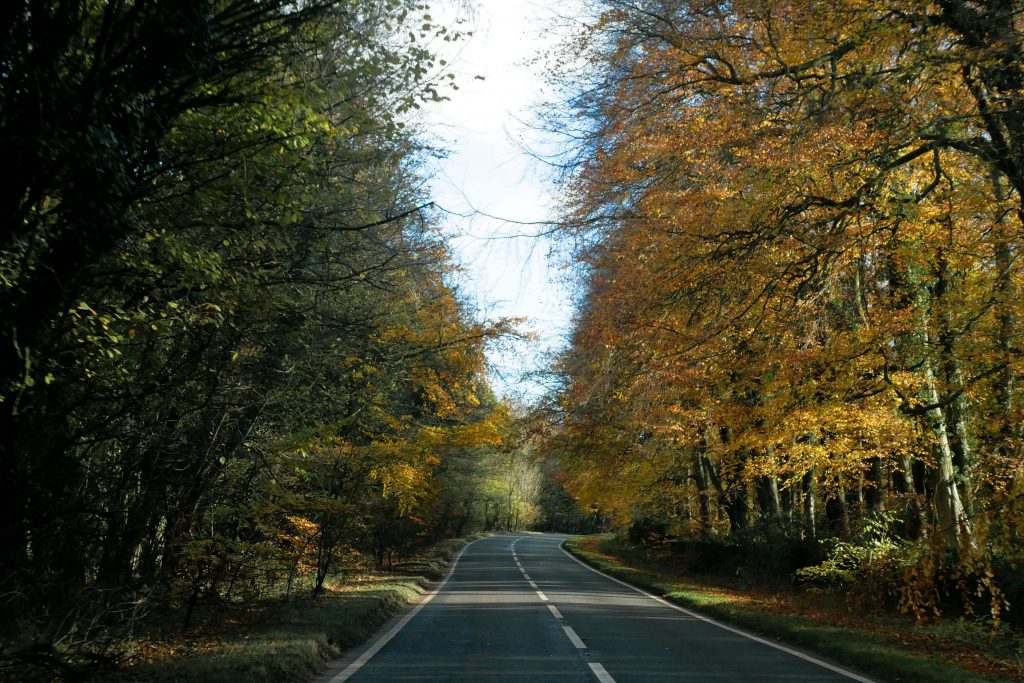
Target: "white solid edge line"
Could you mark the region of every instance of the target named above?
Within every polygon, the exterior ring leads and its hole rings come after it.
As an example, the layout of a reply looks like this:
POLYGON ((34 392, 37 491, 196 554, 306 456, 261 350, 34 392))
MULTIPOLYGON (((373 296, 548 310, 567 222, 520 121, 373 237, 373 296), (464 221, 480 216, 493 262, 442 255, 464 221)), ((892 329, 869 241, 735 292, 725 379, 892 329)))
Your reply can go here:
POLYGON ((552 604, 548 604, 547 606, 549 610, 552 614, 555 619, 561 620, 564 618, 556 606, 552 604))
POLYGON ((563 625, 562 627, 572 644, 578 649, 586 649, 586 646, 582 640, 574 630, 569 625, 563 625))
POLYGON ((621 585, 631 589, 666 606, 717 627, 797 657, 849 678, 860 683, 878 683, 876 681, 829 663, 807 654, 723 623, 675 604, 606 573, 587 564, 570 553, 564 548, 565 540, 559 546, 563 553, 578 564, 621 585))
POLYGON ((588 664, 592 671, 601 683, 616 683, 615 680, 600 663, 592 662, 588 664))
POLYGON ((444 587, 452 575, 459 561, 464 553, 470 546, 483 539, 483 538, 472 541, 462 548, 451 564, 442 580, 434 590, 426 596, 407 614, 394 626, 377 640, 356 659, 337 675, 330 679, 329 683, 341 683, 349 678, 357 672, 406 626, 408 622, 434 598, 444 587))

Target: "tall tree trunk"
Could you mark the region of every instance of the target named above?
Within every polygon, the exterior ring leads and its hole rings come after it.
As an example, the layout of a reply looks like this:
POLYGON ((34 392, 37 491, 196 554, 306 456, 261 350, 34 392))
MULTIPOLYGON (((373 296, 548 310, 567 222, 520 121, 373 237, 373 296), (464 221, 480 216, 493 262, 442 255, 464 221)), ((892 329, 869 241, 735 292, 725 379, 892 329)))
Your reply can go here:
POLYGON ((966 473, 957 469, 958 460, 965 467, 966 440, 960 440, 951 419, 957 411, 952 407, 959 399, 948 392, 956 389, 959 372, 955 358, 953 336, 947 307, 950 284, 949 266, 944 250, 940 248, 937 253, 935 279, 928 306, 921 306, 922 323, 921 328, 926 348, 923 366, 926 400, 931 407, 926 413, 934 436, 937 465, 935 476, 935 506, 938 529, 947 547, 954 550, 959 547, 961 537, 970 535, 969 521, 958 479, 966 479, 966 473), (937 344, 944 387, 940 390, 934 362, 927 354, 934 340, 937 344), (928 318, 933 317, 938 328, 937 339, 933 340, 928 318))
MULTIPOLYGON (((996 266, 996 281, 994 289, 997 326, 996 353, 1002 368, 995 377, 994 398, 996 402, 995 413, 998 417, 998 426, 994 435, 994 452, 1005 458, 1012 456, 1020 433, 1018 422, 1014 417, 1014 401, 1015 379, 1013 365, 1015 353, 1014 346, 1016 319, 1013 303, 1017 298, 1018 292, 1013 280, 1015 247, 1007 227, 1007 215, 1001 211, 1002 207, 997 205, 1000 212, 996 217, 993 233, 995 241, 994 250, 996 266)), ((996 197, 1001 205, 1006 198, 1002 183, 997 173, 993 172, 992 181, 996 197)), ((1010 490, 1020 490, 1020 479, 1024 473, 1018 470, 1017 480, 1010 490)), ((992 490, 985 490, 990 496, 992 490)))
POLYGON ((730 532, 734 534, 742 532, 748 528, 749 524, 749 510, 747 500, 747 488, 742 482, 737 481, 730 486, 725 496, 724 506, 728 516, 730 524, 730 532))
POLYGON ((935 491, 935 506, 938 529, 948 548, 954 550, 959 547, 961 535, 970 536, 970 527, 956 482, 953 450, 950 442, 946 415, 941 405, 933 369, 930 361, 925 361, 925 377, 928 400, 933 407, 927 411, 934 435, 937 460, 935 491))
POLYGON ((899 469, 893 471, 893 488, 895 492, 903 496, 905 503, 903 518, 903 537, 909 540, 919 540, 925 523, 923 511, 915 484, 913 469, 914 465, 909 454, 901 453, 899 457, 899 469))
POLYGON ((875 514, 884 510, 884 480, 882 464, 880 458, 876 456, 869 459, 868 464, 867 478, 869 485, 864 488, 864 499, 868 513, 875 514))
POLYGON ((961 501, 966 513, 970 515, 972 508, 972 485, 974 465, 974 455, 970 446, 966 400, 961 393, 963 389, 963 379, 956 347, 957 334, 953 331, 954 325, 949 312, 948 296, 952 285, 950 267, 944 251, 940 249, 937 256, 936 275, 932 301, 935 309, 935 319, 938 329, 937 336, 941 374, 941 389, 938 393, 946 406, 945 410, 947 437, 952 454, 952 463, 961 501))
POLYGON ((763 519, 777 519, 781 514, 781 505, 777 478, 773 476, 762 476, 757 478, 756 483, 757 498, 763 519))
MULTIPOLYGON (((908 539, 915 540, 921 537, 926 525, 926 507, 920 502, 927 497, 928 489, 922 477, 923 463, 907 454, 900 454, 900 472, 895 476, 894 489, 905 495, 906 504, 903 522, 905 535, 908 539)), ((890 246, 886 263, 887 276, 890 284, 891 307, 896 311, 912 308, 923 311, 926 303, 921 297, 923 286, 911 284, 915 279, 893 255, 899 252, 899 243, 890 246)), ((917 366, 923 347, 927 346, 925 339, 926 323, 916 319, 913 326, 896 334, 893 340, 894 356, 891 371, 917 366)))
MULTIPOLYGON (((730 481, 723 481, 721 474, 712 470, 712 480, 719 495, 720 503, 725 510, 730 522, 730 532, 734 534, 745 531, 749 525, 749 511, 747 499, 747 487, 741 475, 737 472, 732 476, 730 481)), ((730 443, 732 438, 731 428, 725 427, 720 430, 720 437, 723 445, 730 443)), ((737 455, 742 465, 743 455, 739 452, 737 455)))
POLYGON ((788 477, 786 477, 779 489, 779 494, 781 506, 781 511, 782 517, 788 529, 790 528, 793 520, 793 510, 795 495, 794 489, 788 477))
POLYGON ((846 501, 846 493, 844 489, 840 489, 835 495, 826 501, 825 510, 828 529, 830 533, 841 538, 848 538, 850 534, 850 529, 849 516, 846 501))
POLYGON ((703 453, 704 446, 703 444, 693 452, 693 476, 698 492, 698 517, 702 537, 710 536, 712 527, 711 514, 711 503, 710 499, 706 457, 703 453))
POLYGON ((804 474, 801 482, 803 502, 803 520, 805 535, 808 540, 812 540, 817 539, 815 499, 815 468, 813 466, 809 471, 804 474))

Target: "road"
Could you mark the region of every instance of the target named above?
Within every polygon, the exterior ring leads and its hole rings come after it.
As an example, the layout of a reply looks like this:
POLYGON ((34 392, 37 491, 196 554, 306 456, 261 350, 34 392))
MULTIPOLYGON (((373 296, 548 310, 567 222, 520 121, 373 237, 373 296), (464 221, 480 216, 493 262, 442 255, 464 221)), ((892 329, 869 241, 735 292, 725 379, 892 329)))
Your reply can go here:
POLYGON ((558 681, 589 683, 646 683, 660 681, 724 682, 757 681, 843 683, 871 680, 798 651, 774 644, 669 605, 583 565, 562 550, 563 535, 508 534, 479 540, 466 548, 445 583, 423 604, 379 635, 360 653, 354 653, 341 664, 346 668, 324 680, 354 683, 405 681, 558 681))

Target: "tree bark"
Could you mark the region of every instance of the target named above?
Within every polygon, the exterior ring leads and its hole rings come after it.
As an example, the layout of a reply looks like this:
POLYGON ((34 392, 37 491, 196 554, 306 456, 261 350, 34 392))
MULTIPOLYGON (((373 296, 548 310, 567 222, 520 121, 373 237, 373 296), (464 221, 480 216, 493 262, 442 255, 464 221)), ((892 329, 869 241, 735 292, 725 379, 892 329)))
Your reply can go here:
POLYGON ((845 498, 846 495, 845 490, 841 489, 835 495, 826 501, 825 510, 828 527, 830 533, 841 538, 848 538, 850 534, 850 529, 849 516, 845 498))
POLYGON ((808 540, 813 540, 817 538, 815 499, 815 468, 812 468, 803 475, 801 484, 802 488, 803 504, 803 519, 805 535, 808 540))
POLYGON ((940 395, 937 388, 933 369, 930 360, 925 360, 925 379, 928 400, 934 407, 927 411, 934 435, 937 460, 935 494, 936 522, 945 544, 951 551, 959 548, 962 536, 969 539, 971 530, 956 482, 956 476, 954 464, 954 453, 950 441, 946 414, 940 404, 940 395))
POLYGON ((777 478, 773 476, 758 477, 756 484, 757 498, 763 519, 777 519, 781 514, 781 505, 777 478))
POLYGON ((882 464, 880 458, 876 456, 869 459, 867 477, 870 486, 864 487, 864 499, 868 513, 875 514, 884 511, 884 480, 882 464))
POLYGON ((693 453, 693 476, 698 492, 698 520, 700 525, 702 538, 710 535, 712 529, 710 496, 709 492, 706 457, 702 452, 704 448, 703 444, 693 453))

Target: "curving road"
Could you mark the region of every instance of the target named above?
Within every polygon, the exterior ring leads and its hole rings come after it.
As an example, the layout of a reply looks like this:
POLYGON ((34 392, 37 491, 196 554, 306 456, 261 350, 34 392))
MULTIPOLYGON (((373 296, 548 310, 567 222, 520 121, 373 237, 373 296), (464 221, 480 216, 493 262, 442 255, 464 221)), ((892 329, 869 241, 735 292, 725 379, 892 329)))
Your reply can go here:
POLYGON ((731 682, 756 681, 843 683, 873 683, 867 678, 809 655, 679 609, 581 564, 561 548, 565 535, 508 534, 479 540, 466 547, 447 579, 437 591, 384 630, 361 651, 353 653, 323 681, 360 683, 403 681, 561 681, 595 683, 645 683, 653 681, 731 682))

